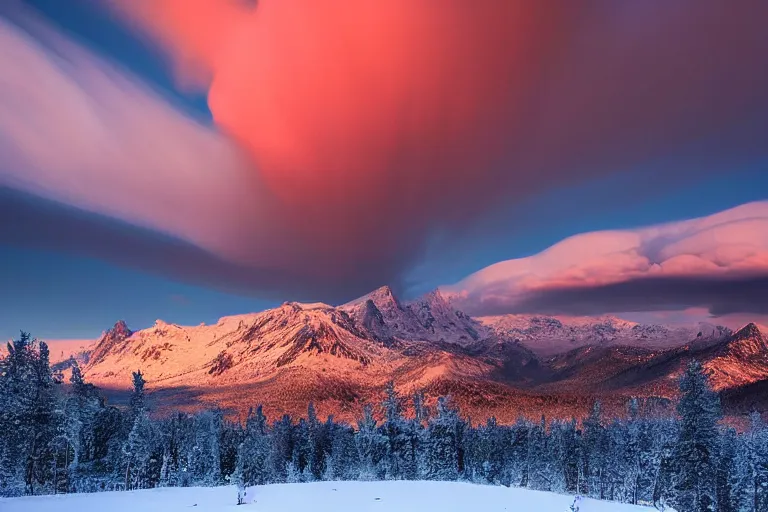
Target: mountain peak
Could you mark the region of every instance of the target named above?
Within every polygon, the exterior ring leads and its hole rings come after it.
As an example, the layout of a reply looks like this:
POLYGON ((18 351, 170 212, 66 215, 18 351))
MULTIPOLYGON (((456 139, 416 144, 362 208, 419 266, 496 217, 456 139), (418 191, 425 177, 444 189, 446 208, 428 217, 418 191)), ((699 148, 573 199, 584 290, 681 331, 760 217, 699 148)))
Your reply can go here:
POLYGON ((437 288, 423 295, 422 300, 431 304, 436 305, 446 306, 450 306, 450 300, 437 288))
POLYGON ((123 342, 129 338, 134 334, 128 327, 125 321, 119 320, 113 327, 107 330, 97 342, 91 354, 89 364, 95 364, 102 360, 117 346, 122 346, 123 342))
POLYGON ((128 327, 124 320, 118 320, 114 325, 114 326, 106 331, 103 337, 108 338, 114 340, 123 340, 131 336, 134 333, 128 327))
POLYGON ((341 307, 352 307, 364 305, 370 300, 378 309, 383 310, 389 309, 393 307, 397 309, 401 309, 401 305, 399 300, 394 294, 390 286, 384 285, 369 293, 351 301, 341 307))
POLYGON ((378 288, 372 292, 368 294, 370 298, 371 297, 388 298, 388 299, 397 300, 390 286, 385 285, 378 288))
POLYGON ((768 341, 759 329, 755 323, 749 323, 736 332, 727 340, 723 346, 727 352, 743 359, 763 355, 768 353, 768 341))
POLYGON ((762 339, 762 333, 755 323, 750 322, 750 323, 738 330, 733 336, 734 339, 742 339, 755 338, 762 339))

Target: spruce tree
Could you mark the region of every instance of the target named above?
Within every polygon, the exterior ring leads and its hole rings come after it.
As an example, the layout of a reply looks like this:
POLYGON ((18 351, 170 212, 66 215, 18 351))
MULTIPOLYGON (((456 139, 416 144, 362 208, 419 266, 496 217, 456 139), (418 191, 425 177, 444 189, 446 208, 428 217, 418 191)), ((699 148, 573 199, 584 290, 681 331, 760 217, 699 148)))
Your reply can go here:
POLYGON ((146 410, 145 393, 144 389, 146 383, 140 370, 132 373, 132 382, 133 386, 129 404, 132 415, 135 416, 146 410))
POLYGON ((716 469, 716 494, 717 508, 718 512, 738 512, 738 507, 736 493, 734 486, 737 473, 736 462, 736 450, 737 438, 734 429, 728 429, 721 437, 718 457, 716 469))
POLYGON ((581 465, 583 490, 582 492, 598 499, 603 499, 605 494, 606 466, 607 462, 606 451, 606 436, 605 429, 602 423, 602 407, 600 401, 595 401, 590 414, 583 424, 582 448, 581 453, 582 458, 581 465))
POLYGON ((680 381, 681 396, 677 409, 681 419, 680 433, 673 453, 674 469, 674 489, 671 497, 674 507, 691 512, 714 512, 717 507, 715 491, 717 487, 716 469, 718 450, 718 422, 721 416, 719 398, 710 387, 707 375, 699 361, 693 361, 687 367, 680 381))
POLYGON ((269 463, 270 451, 270 442, 267 421, 262 411, 262 407, 258 406, 255 410, 251 410, 246 420, 244 436, 238 450, 235 480, 244 486, 261 485, 268 483, 273 480, 271 468, 269 463))
POLYGON ((358 431, 355 437, 355 442, 360 462, 359 473, 359 479, 364 480, 374 480, 383 479, 386 472, 385 466, 387 450, 387 438, 378 427, 376 421, 373 416, 373 409, 370 405, 366 405, 363 412, 363 416, 358 422, 358 431))
POLYGON ((750 425, 748 430, 745 434, 746 457, 742 459, 746 466, 745 485, 743 491, 745 495, 749 497, 748 506, 755 511, 768 510, 768 428, 759 413, 753 412, 750 416, 750 425))
POLYGON ((465 424, 460 418, 457 410, 450 406, 448 398, 442 397, 438 399, 436 416, 430 419, 426 434, 427 464, 427 475, 429 479, 447 481, 456 480, 463 471, 463 461, 464 450, 463 439, 465 424))

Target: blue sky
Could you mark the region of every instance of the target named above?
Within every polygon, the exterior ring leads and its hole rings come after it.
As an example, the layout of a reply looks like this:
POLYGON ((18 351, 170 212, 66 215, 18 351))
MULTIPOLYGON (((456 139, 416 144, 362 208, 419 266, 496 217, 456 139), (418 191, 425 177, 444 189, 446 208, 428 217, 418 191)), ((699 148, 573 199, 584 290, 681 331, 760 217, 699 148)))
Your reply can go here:
MULTIPOLYGON (((496 261, 532 255, 571 235, 596 230, 628 228, 707 215, 750 201, 768 198, 768 161, 750 156, 716 172, 709 172, 696 179, 664 180, 666 168, 678 165, 671 160, 655 160, 641 169, 617 169, 615 174, 586 180, 573 185, 561 185, 501 204, 459 230, 437 233, 406 274, 401 290, 408 297, 457 280, 496 261)), ((211 323, 221 316, 260 310, 292 298, 290 292, 272 294, 268 299, 257 293, 224 293, 214 285, 201 286, 164 276, 162 272, 143 271, 89 255, 75 248, 49 247, 45 240, 26 241, 0 240, 0 338, 9 339, 23 329, 41 338, 60 339, 92 338, 121 318, 134 329, 146 327, 159 318, 181 324, 211 323)), ((186 94, 176 89, 167 58, 89 1, 26 0, 53 23, 97 53, 126 67, 146 82, 176 98, 181 106, 207 123, 211 123, 204 93, 186 94)), ((8 216, 1 221, 10 224, 17 220, 8 216)))

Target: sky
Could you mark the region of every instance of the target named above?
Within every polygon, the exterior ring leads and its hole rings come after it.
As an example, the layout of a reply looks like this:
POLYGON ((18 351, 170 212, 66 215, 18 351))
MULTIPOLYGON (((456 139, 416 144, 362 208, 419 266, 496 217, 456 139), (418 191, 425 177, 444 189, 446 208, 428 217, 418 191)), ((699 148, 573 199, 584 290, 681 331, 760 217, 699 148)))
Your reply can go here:
POLYGON ((406 299, 438 287, 456 295, 471 313, 597 314, 627 312, 638 315, 696 311, 695 318, 729 315, 742 319, 768 314, 762 297, 768 269, 765 212, 768 195, 768 36, 762 28, 768 5, 759 0, 741 2, 737 8, 716 0, 628 3, 583 0, 551 8, 536 2, 446 0, 438 13, 428 0, 392 0, 387 3, 345 0, 184 1, 180 0, 12 0, 0 6, 0 321, 0 339, 13 337, 22 329, 45 339, 93 338, 122 318, 134 329, 150 326, 157 319, 192 325, 293 300, 339 304, 387 283, 406 299), (507 273, 489 272, 495 263, 509 262, 507 273), (562 241, 587 232, 562 251, 562 241))

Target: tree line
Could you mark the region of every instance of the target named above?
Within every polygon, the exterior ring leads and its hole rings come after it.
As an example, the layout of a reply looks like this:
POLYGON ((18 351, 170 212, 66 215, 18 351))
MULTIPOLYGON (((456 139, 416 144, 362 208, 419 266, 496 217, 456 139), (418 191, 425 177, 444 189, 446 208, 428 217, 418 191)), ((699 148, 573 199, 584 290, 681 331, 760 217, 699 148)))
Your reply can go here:
POLYGON ((677 415, 658 416, 644 413, 637 398, 630 400, 623 418, 606 418, 597 401, 585 421, 540 418, 537 423, 522 418, 512 425, 499 425, 494 418, 473 427, 444 396, 429 408, 422 392, 403 398, 390 383, 376 415, 372 405, 365 406, 356 425, 319 418, 310 403, 305 417, 297 420, 287 415, 270 423, 259 406, 251 410, 244 422, 230 421, 218 409, 159 418, 150 416, 144 392, 145 381, 140 371, 135 372, 129 406, 122 408, 109 405, 96 387, 86 382, 76 363, 67 387, 50 365, 48 346, 25 333, 8 344, 8 354, 0 360, 0 495, 10 496, 149 488, 167 486, 209 486, 235 483, 240 486, 325 480, 456 480, 558 492, 694 512, 768 512, 768 429, 756 412, 751 417, 751 425, 742 433, 723 425, 719 399, 700 363, 690 363, 681 379, 677 415))

